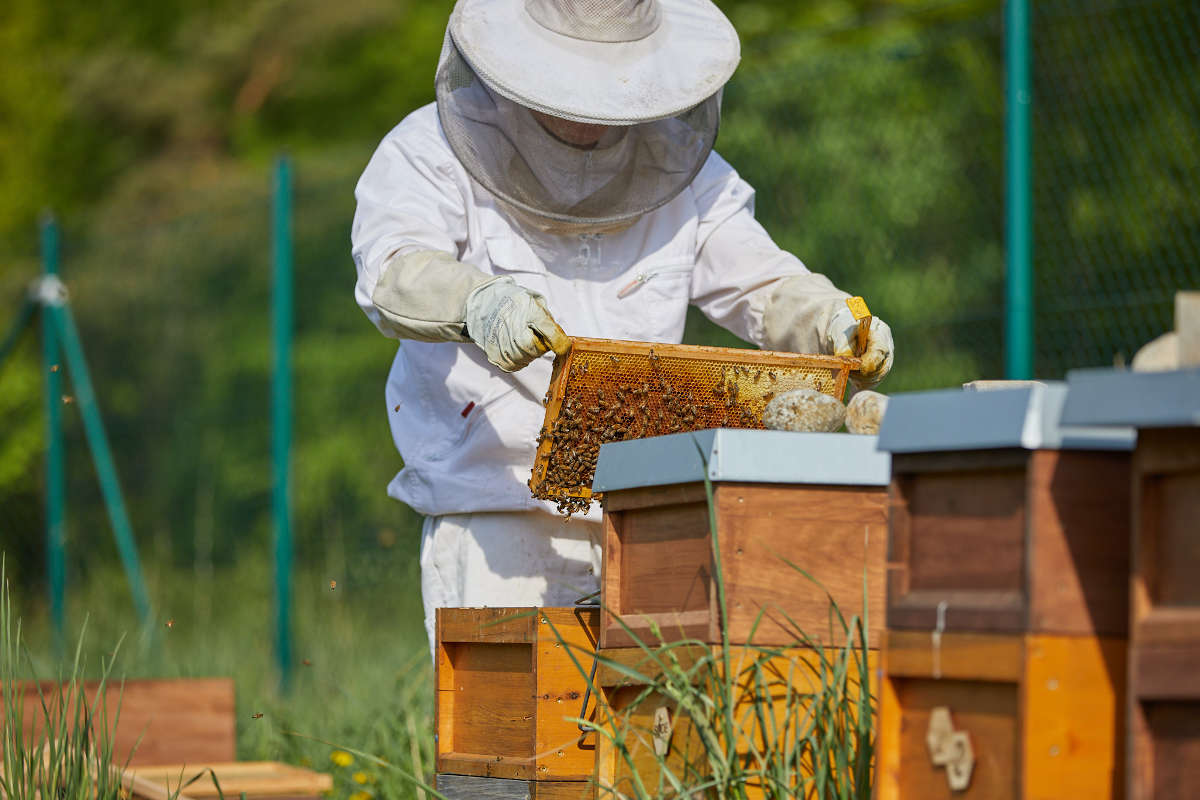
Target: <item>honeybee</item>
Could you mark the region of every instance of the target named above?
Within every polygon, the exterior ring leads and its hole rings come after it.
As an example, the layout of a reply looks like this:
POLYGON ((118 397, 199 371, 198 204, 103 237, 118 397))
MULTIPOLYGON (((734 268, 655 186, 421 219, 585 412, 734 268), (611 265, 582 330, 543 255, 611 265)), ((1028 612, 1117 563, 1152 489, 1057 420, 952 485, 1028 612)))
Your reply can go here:
POLYGON ((329 587, 331 591, 336 589, 337 584, 336 580, 330 580, 329 583, 329 587))
POLYGON ((252 714, 252 719, 259 719, 263 718, 264 714, 260 712, 259 712, 252 714))

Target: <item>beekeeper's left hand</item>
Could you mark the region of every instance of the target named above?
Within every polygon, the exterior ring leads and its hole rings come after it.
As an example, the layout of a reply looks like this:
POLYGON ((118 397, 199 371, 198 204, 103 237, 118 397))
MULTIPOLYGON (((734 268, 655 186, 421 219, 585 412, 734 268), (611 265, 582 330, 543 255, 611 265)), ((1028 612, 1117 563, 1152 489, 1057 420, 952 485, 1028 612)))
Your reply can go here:
POLYGON ((890 371, 893 361, 893 338, 888 324, 877 317, 872 318, 866 343, 862 353, 858 354, 855 347, 858 322, 850 308, 843 303, 842 307, 833 313, 827 327, 822 349, 826 353, 838 356, 861 357, 862 370, 851 373, 851 380, 859 389, 870 388, 878 384, 890 371))

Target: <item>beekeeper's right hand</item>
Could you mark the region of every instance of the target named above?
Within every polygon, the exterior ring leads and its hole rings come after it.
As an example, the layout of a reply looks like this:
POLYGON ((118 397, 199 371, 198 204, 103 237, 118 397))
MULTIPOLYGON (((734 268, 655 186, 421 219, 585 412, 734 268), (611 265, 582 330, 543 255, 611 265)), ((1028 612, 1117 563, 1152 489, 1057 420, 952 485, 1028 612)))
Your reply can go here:
POLYGON ((500 277, 473 290, 466 301, 466 325, 468 334, 484 351, 489 361, 508 373, 519 370, 548 351, 565 352, 569 346, 569 339, 547 310, 544 297, 515 283, 511 277, 500 277))
POLYGON ((472 341, 482 348, 491 363, 508 372, 519 370, 550 350, 564 354, 569 348, 569 339, 548 312, 543 295, 519 286, 511 277, 490 276, 442 251, 417 250, 394 255, 389 259, 371 292, 368 313, 384 332, 396 337, 424 341, 472 341))

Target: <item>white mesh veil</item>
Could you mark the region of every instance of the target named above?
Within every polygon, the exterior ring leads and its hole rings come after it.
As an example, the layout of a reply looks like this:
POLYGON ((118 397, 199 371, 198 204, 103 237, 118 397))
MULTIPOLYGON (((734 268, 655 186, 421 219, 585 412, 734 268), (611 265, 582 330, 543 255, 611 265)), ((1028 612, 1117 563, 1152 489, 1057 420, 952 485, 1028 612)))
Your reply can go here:
MULTIPOLYGON (((485 83, 462 55, 448 31, 435 81, 439 117, 450 145, 469 174, 504 203, 544 226, 599 229, 626 224, 670 201, 689 184, 707 158, 717 137, 720 109, 720 91, 685 112, 651 122, 611 126, 592 149, 584 149, 564 143, 547 132, 527 108, 507 98, 485 83)), ((554 116, 554 108, 537 109, 554 116)))

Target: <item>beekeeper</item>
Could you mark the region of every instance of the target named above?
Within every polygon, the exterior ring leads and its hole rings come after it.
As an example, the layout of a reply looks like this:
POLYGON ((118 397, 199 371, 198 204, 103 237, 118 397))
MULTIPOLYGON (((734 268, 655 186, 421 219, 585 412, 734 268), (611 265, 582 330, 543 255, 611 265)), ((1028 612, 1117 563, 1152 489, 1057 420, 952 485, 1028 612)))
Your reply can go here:
MULTIPOLYGON (((766 349, 850 355, 855 324, 842 291, 775 244, 753 217, 754 190, 715 151, 722 89, 741 57, 733 26, 709 0, 460 0, 452 13, 435 77, 436 102, 410 114, 384 138, 357 185, 352 237, 357 301, 383 334, 401 340, 387 383, 387 413, 404 465, 388 487, 388 493, 426 516, 421 545, 422 590, 430 639, 436 607, 567 605, 598 586, 598 511, 567 523, 527 489, 554 352, 566 349, 568 335, 679 343, 689 303, 734 333, 766 349)), ((886 323, 874 321, 858 383, 873 386, 892 364, 892 339, 886 323)))

